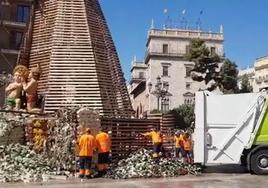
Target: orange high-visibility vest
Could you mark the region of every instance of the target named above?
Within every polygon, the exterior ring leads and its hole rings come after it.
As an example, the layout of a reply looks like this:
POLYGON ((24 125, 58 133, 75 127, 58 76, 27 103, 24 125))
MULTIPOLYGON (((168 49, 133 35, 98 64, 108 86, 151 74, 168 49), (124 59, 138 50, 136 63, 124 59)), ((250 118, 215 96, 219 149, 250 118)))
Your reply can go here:
POLYGON ((190 138, 186 139, 188 138, 184 138, 183 140, 183 144, 184 150, 189 151, 193 150, 192 149, 192 142, 190 138))
POLYGON ((79 156, 85 156, 89 157, 93 156, 93 151, 95 147, 95 139, 92 135, 86 134, 85 134, 81 136, 79 140, 79 156))
POLYGON ((160 132, 152 131, 148 133, 143 134, 146 136, 150 136, 152 139, 153 144, 158 143, 163 143, 163 138, 160 132))
POLYGON ((181 144, 183 140, 183 139, 182 135, 178 135, 180 136, 174 136, 175 147, 177 148, 181 148, 181 144))
POLYGON ((103 132, 101 132, 97 134, 96 137, 96 145, 99 153, 101 153, 110 152, 111 148, 111 142, 110 137, 107 133, 103 132))

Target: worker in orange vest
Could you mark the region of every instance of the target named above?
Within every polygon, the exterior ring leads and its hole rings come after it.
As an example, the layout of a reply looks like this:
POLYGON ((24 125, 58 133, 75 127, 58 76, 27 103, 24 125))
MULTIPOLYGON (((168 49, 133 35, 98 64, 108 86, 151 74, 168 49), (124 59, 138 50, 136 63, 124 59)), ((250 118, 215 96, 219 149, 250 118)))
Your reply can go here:
POLYGON ((192 140, 189 133, 186 132, 183 136, 183 139, 181 143, 182 143, 181 147, 183 148, 183 153, 184 161, 190 163, 191 165, 192 161, 192 157, 193 157, 192 151, 193 145, 192 140))
POLYGON ((99 131, 99 132, 96 136, 96 143, 98 154, 98 162, 97 167, 98 169, 98 173, 97 177, 100 177, 106 174, 108 167, 109 162, 110 164, 109 154, 110 156, 111 146, 111 140, 109 134, 103 131, 99 131))
POLYGON ((153 128, 152 127, 151 131, 143 134, 141 135, 151 137, 153 145, 153 157, 156 157, 154 158, 161 156, 162 153, 163 155, 163 136, 160 131, 159 129, 153 128))
POLYGON ((80 172, 79 177, 82 178, 91 178, 91 169, 90 171, 92 159, 93 153, 94 148, 95 150, 95 138, 91 135, 91 131, 88 127, 85 131, 85 132, 79 139, 79 154, 80 172))
POLYGON ((183 154, 183 145, 182 147, 183 143, 182 144, 183 140, 183 132, 182 130, 178 130, 178 132, 177 130, 174 137, 175 149, 175 155, 177 158, 181 158, 183 154))

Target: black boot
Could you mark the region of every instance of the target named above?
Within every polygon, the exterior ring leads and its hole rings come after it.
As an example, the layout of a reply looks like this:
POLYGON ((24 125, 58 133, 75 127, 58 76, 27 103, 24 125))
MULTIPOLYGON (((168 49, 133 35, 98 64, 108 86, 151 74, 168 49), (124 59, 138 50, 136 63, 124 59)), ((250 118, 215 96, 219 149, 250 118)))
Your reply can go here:
POLYGON ((103 171, 98 171, 98 175, 97 173, 96 177, 99 178, 103 176, 103 171))
POLYGON ((85 177, 83 174, 79 174, 79 178, 82 179, 85 177))
POLYGON ((84 176, 87 178, 85 179, 92 179, 92 177, 93 176, 89 175, 84 176))
POLYGON ((102 171, 102 176, 105 176, 107 172, 107 170, 103 170, 105 171, 102 171))

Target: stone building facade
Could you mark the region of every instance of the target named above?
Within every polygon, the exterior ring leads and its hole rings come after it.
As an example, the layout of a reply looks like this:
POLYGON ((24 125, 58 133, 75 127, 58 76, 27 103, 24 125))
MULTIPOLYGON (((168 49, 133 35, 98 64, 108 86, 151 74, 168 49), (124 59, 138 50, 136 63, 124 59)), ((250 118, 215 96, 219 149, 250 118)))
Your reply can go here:
POLYGON ((264 89, 268 89, 268 54, 267 56, 261 57, 256 59, 254 66, 255 72, 255 84, 253 86, 253 91, 256 92, 260 91, 264 89))
MULTIPOLYGON (((29 19, 30 14, 30 10, 32 5, 33 0, 1 0, 0 3, 0 73, 11 74, 14 67, 15 67, 24 32, 25 32, 27 23, 29 19)), ((0 88, 0 106, 3 104, 4 92, 3 88, 0 88)))
POLYGON ((268 55, 265 56, 261 57, 260 57, 255 60, 254 67, 244 69, 240 70, 239 71, 238 78, 239 80, 238 84, 240 82, 243 75, 247 75, 249 79, 250 85, 252 86, 253 90, 253 92, 258 92, 264 89, 267 90, 268 88, 268 55))
POLYGON ((137 117, 141 117, 158 108, 159 111, 167 111, 176 108, 182 104, 190 104, 194 103, 194 96, 196 91, 206 88, 204 82, 196 82, 191 79, 190 75, 190 71, 193 67, 194 63, 185 60, 185 56, 189 48, 190 40, 198 38, 204 40, 208 48, 219 55, 224 57, 224 48, 223 41, 224 43, 223 28, 221 27, 220 32, 216 33, 197 30, 181 29, 155 29, 153 28, 148 31, 148 36, 146 46, 146 54, 143 62, 133 61, 131 71, 132 77, 130 83, 130 93, 132 97, 132 102, 134 110, 136 110, 137 117), (157 76, 160 78, 162 85, 168 86, 168 96, 158 99, 157 95, 155 95, 155 86, 157 82, 157 76), (151 85, 151 91, 149 87, 147 87, 151 85))
POLYGON ((17 61, 17 59, 24 32, 26 30, 26 26, 29 19, 31 6, 32 2, 31 0, 1 0, 0 9, 0 52, 1 53, 0 57, 0 61, 1 65, 0 68, 0 72, 4 72, 11 73, 17 61))

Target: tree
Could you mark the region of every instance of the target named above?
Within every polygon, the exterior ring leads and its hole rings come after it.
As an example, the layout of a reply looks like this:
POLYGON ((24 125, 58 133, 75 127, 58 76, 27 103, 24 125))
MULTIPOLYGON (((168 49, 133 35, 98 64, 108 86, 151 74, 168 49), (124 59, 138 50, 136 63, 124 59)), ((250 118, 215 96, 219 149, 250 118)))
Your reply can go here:
POLYGON ((186 59, 195 63, 194 67, 191 72, 192 79, 199 82, 204 81, 207 86, 207 90, 211 91, 219 87, 223 93, 234 93, 238 92, 237 82, 237 78, 238 72, 236 64, 228 59, 223 58, 218 56, 215 52, 209 50, 207 46, 205 45, 205 41, 198 39, 193 39, 190 44, 188 53, 186 55, 186 59), (223 64, 219 70, 220 64, 223 64))
POLYGON ((242 76, 241 79, 241 89, 238 91, 241 93, 249 93, 253 91, 253 89, 251 85, 250 84, 249 79, 247 74, 246 74, 242 76))
POLYGON ((188 105, 184 104, 182 105, 181 105, 177 108, 173 109, 172 112, 174 115, 176 119, 176 124, 175 128, 181 128, 185 129, 190 128, 191 124, 195 121, 194 106, 195 105, 188 105))
POLYGON ((214 90, 217 86, 217 85, 219 78, 219 72, 218 70, 221 59, 216 53, 210 51, 206 45, 205 46, 205 41, 199 39, 195 39, 191 41, 189 48, 189 50, 186 55, 186 59, 195 63, 194 67, 191 72, 191 76, 193 80, 201 82, 202 81, 204 81, 207 86, 210 82, 210 85, 207 89, 210 91, 214 90))
POLYGON ((220 75, 219 73, 220 79, 220 83, 218 83, 219 87, 222 92, 226 94, 226 93, 230 94, 231 93, 237 93, 239 89, 238 90, 237 81, 237 77, 238 73, 237 66, 235 63, 235 62, 230 61, 229 59, 225 59, 222 66, 221 65, 220 71, 220 75))

